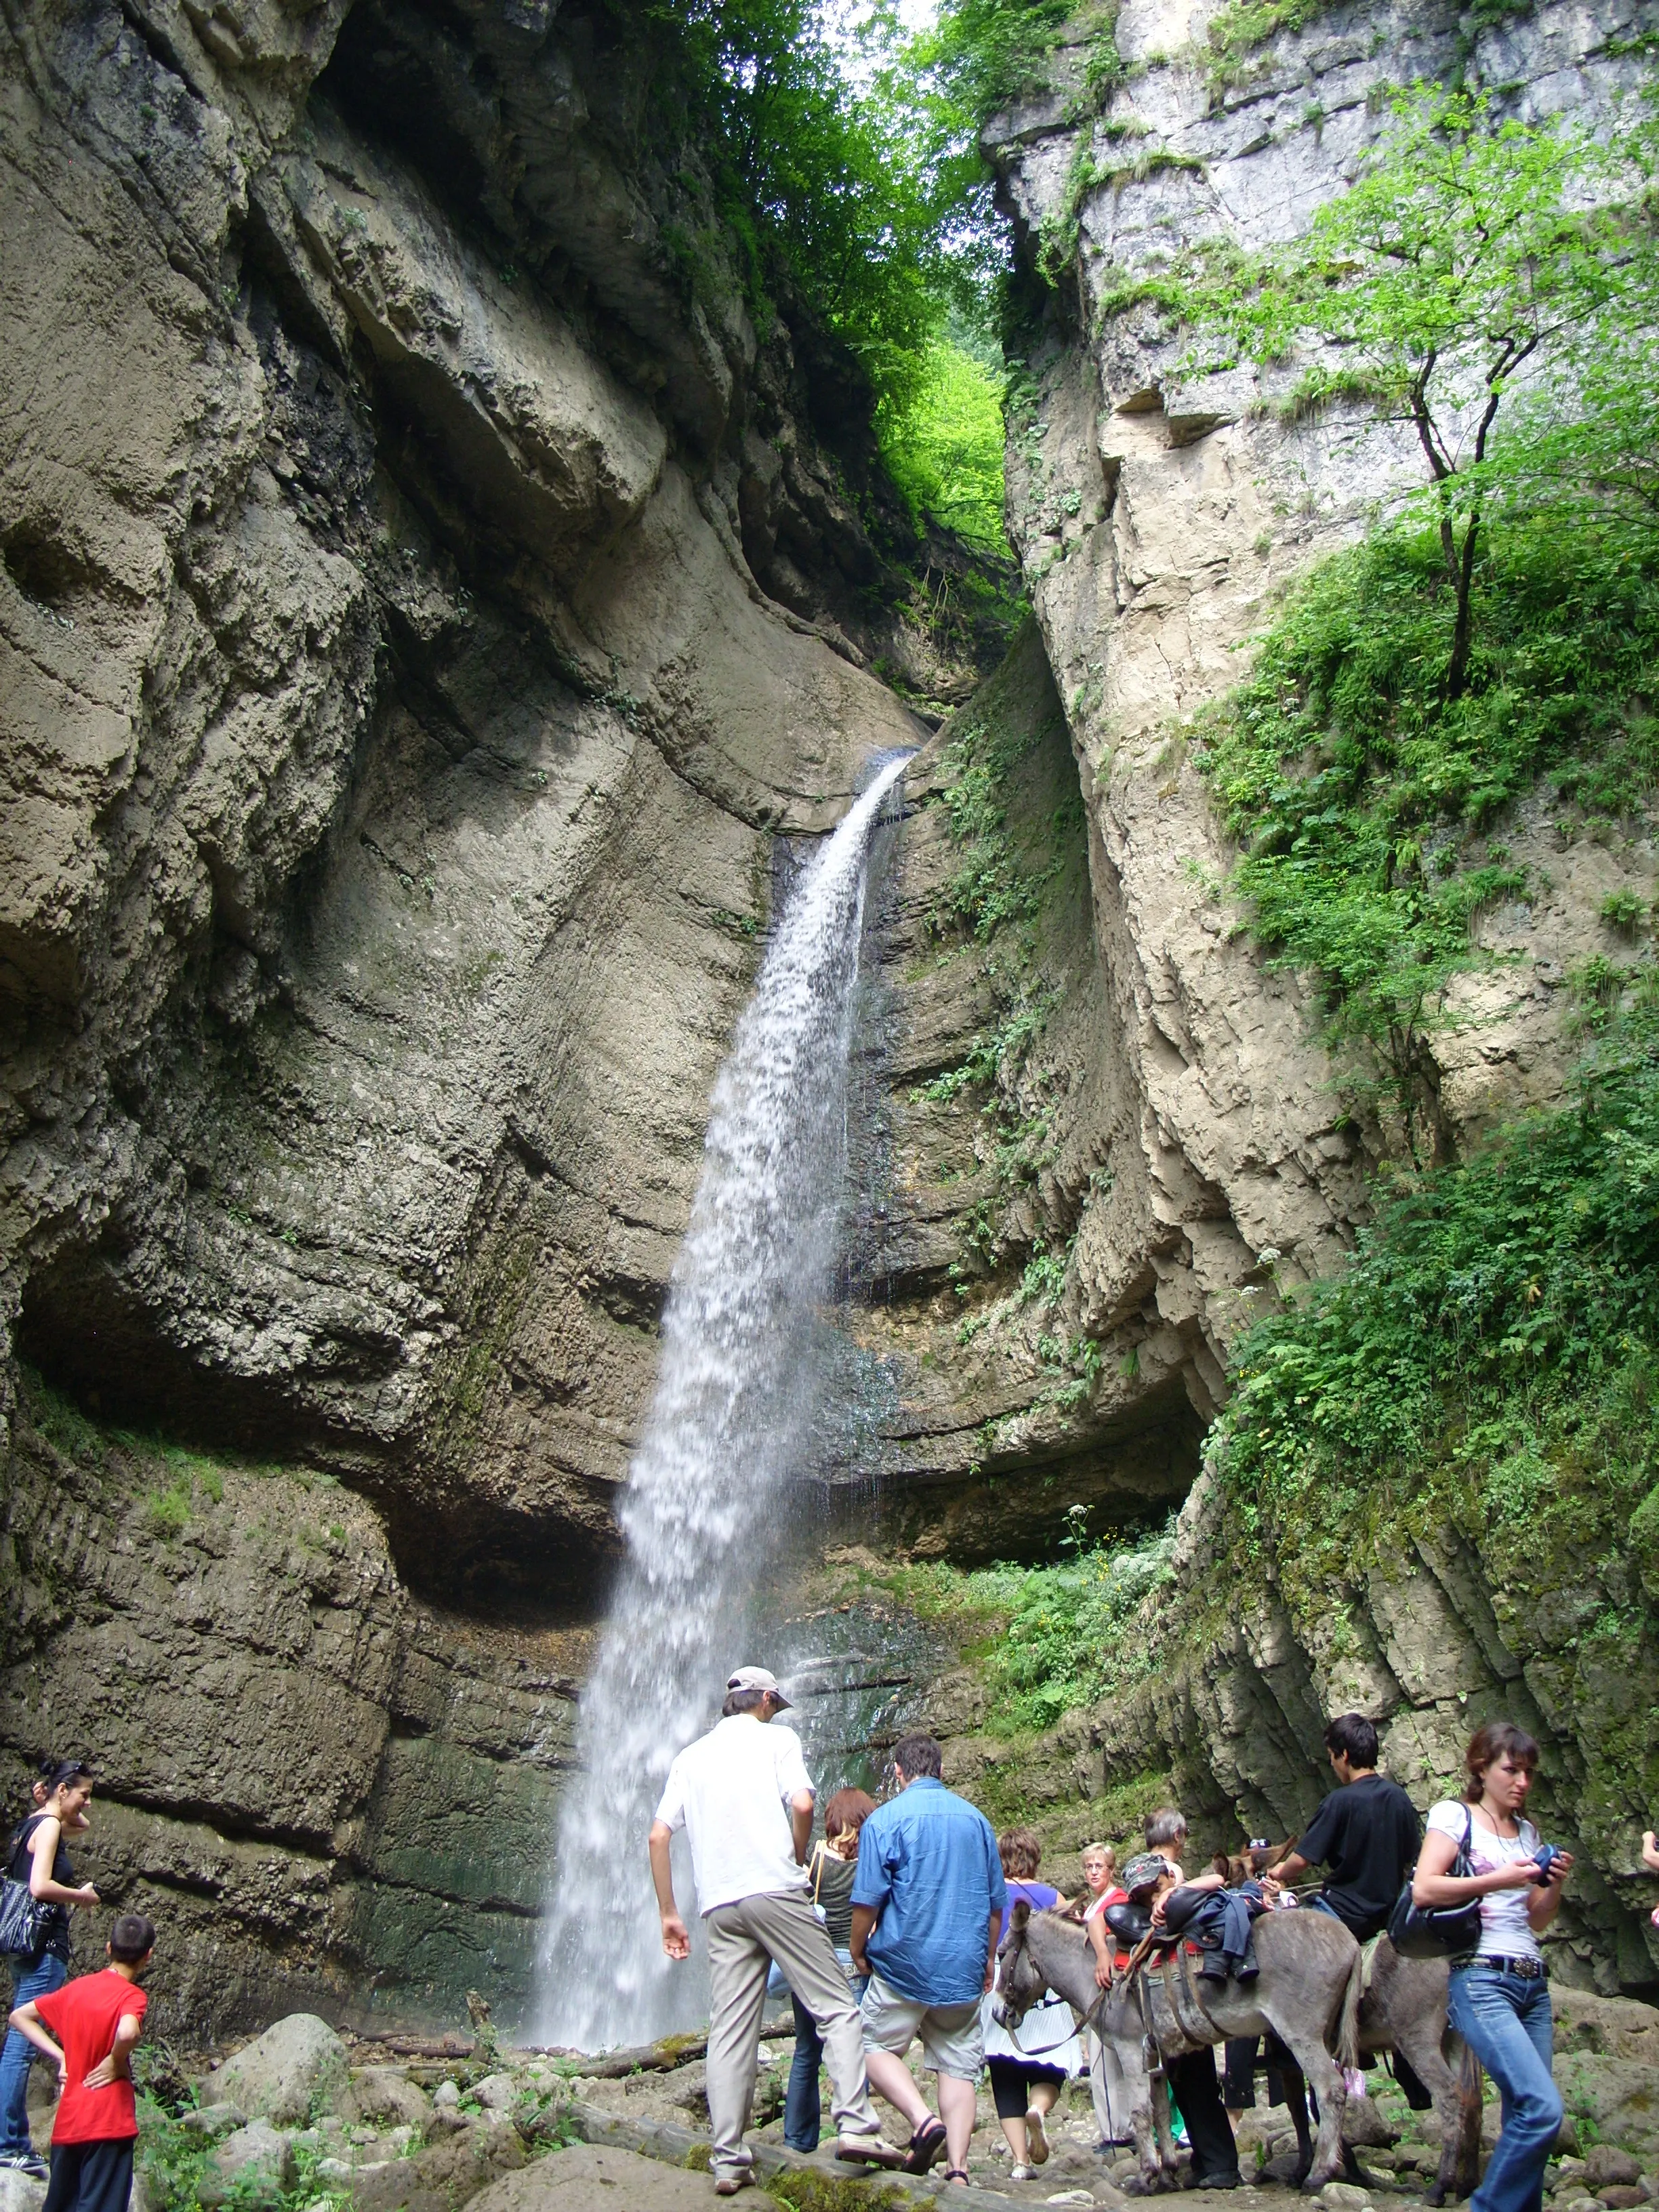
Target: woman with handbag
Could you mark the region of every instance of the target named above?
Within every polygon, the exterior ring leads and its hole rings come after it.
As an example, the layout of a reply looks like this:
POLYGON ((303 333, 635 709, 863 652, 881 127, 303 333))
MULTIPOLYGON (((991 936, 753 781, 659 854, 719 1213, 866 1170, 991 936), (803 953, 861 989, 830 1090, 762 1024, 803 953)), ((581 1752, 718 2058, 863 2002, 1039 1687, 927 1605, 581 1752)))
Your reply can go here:
POLYGON ((1462 1799, 1433 1805, 1409 1895, 1418 1914, 1431 1914, 1443 1938, 1468 1945, 1451 1954, 1448 2018, 1498 2086, 1503 2112, 1501 2136, 1471 2204, 1471 2212, 1540 2212, 1546 2163, 1561 2124, 1564 2104, 1552 2076, 1553 2027, 1547 1973, 1538 1939, 1557 1914, 1572 1856, 1540 1843, 1537 1830, 1522 1814, 1540 1753, 1535 1741, 1516 1724, 1499 1721, 1477 1729, 1464 1754, 1468 1779, 1462 1799), (1447 1929, 1453 1914, 1468 1915, 1468 1925, 1447 1929))
MULTIPOLYGON (((98 1892, 89 1884, 76 1887, 63 1836, 86 1827, 85 1808, 93 1794, 93 1778, 79 1760, 46 1761, 35 1791, 37 1807, 10 1837, 4 1896, 0 1911, 10 1948, 15 2008, 61 1987, 68 1978, 70 1909, 99 1905, 98 1892)), ((11 2167, 45 2179, 47 2166, 33 2151, 26 2113, 32 2046, 16 2030, 9 2030, 0 2054, 0 2168, 11 2167)))
MULTIPOLYGON (((873 1798, 860 1789, 846 1788, 833 1793, 824 1807, 824 1834, 808 1866, 813 1905, 825 1925, 854 1996, 861 1998, 866 1978, 853 1971, 850 1950, 852 1887, 856 1875, 860 1834, 866 1819, 875 1809, 873 1798)), ((786 2094, 785 2142, 789 2148, 810 2154, 817 2148, 821 2126, 820 2071, 823 2045, 811 2013, 792 1995, 795 2028, 794 2052, 786 2094)))

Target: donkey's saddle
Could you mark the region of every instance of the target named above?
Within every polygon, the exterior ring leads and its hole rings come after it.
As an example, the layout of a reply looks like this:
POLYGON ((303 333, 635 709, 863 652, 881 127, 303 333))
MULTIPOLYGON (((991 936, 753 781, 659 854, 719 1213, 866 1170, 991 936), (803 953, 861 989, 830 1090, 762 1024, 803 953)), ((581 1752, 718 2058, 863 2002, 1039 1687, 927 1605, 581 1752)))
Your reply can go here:
POLYGON ((1151 1909, 1125 1901, 1104 1906, 1103 1915, 1107 1925, 1123 1943, 1132 1948, 1145 1939, 1152 1931, 1151 1909))

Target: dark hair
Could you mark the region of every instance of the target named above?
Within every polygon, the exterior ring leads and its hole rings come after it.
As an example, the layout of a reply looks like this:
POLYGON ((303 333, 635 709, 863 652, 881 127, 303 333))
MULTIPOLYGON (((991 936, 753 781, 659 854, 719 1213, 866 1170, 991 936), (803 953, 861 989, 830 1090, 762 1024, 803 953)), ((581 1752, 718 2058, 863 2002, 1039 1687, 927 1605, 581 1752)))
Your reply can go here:
POLYGON ((721 1717, 726 1717, 757 1711, 772 1693, 763 1688, 745 1688, 728 1692, 721 1707, 721 1717))
POLYGON ((1540 1746, 1528 1733, 1511 1722, 1499 1720, 1483 1724, 1470 1739, 1465 1753, 1466 1780, 1463 1796, 1471 1802, 1478 1801, 1482 1793, 1484 1771, 1505 1756, 1530 1772, 1535 1769, 1540 1757, 1540 1746))
POLYGON ((908 1781, 922 1778, 941 1778, 943 1761, 941 1746, 931 1735, 915 1733, 902 1739, 893 1747, 891 1760, 895 1767, 901 1768, 908 1781))
POLYGON ((849 1832, 857 1832, 875 1808, 874 1800, 862 1790, 848 1787, 836 1791, 828 1800, 823 1811, 825 1839, 832 1839, 849 1832))
POLYGON ((1371 1720, 1355 1711, 1335 1716, 1324 1730, 1324 1741, 1328 1753, 1346 1758, 1351 1765, 1360 1770, 1374 1769, 1378 1762, 1379 1747, 1376 1729, 1371 1720))
POLYGON ((1029 1827, 1015 1827, 998 1837, 999 1853, 1005 1875, 1018 1880, 1030 1880, 1036 1875, 1041 1863, 1042 1850, 1040 1840, 1029 1827))
POLYGON ((1160 1850, 1166 1844, 1175 1843, 1188 1832, 1188 1824, 1184 1816, 1176 1808, 1164 1808, 1150 1814, 1146 1818, 1144 1826, 1144 1841, 1148 1850, 1160 1850))
POLYGON ((155 1948, 156 1932, 153 1923, 145 1917, 137 1914, 124 1914, 115 1918, 109 1939, 109 1949, 113 1959, 123 1964, 137 1964, 155 1948))
POLYGON ((91 1782, 94 1778, 91 1769, 80 1759, 55 1759, 49 1758, 40 1762, 38 1775, 49 1796, 60 1788, 78 1779, 91 1782))

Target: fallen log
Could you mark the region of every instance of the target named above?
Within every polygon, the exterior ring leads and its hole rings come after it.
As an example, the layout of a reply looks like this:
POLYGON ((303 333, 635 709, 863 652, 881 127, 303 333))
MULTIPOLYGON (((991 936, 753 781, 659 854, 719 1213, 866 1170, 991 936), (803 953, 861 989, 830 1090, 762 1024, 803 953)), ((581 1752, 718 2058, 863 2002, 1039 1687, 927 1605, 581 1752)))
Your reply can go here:
POLYGON ((665 2037, 651 2045, 617 2050, 593 2057, 557 2046, 526 2046, 514 2055, 562 2059, 586 2079, 622 2079, 638 2072, 667 2072, 706 2055, 708 2041, 707 2033, 665 2037))
POLYGON ((396 2030, 359 2029, 354 2032, 356 2041, 380 2045, 396 2056, 425 2059, 471 2058, 478 2048, 475 2041, 450 2032, 441 2037, 421 2036, 396 2030))

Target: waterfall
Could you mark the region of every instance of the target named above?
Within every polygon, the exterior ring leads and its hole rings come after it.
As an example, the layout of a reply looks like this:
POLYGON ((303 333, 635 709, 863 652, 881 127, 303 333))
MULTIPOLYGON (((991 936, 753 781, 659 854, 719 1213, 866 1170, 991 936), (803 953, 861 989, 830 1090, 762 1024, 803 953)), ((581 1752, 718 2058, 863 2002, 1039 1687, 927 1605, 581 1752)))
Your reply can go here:
MULTIPOLYGON (((830 1291, 846 1166, 848 1073, 872 830, 905 763, 889 761, 805 869, 782 915, 714 1091, 700 1185, 665 1308, 659 1380, 619 1510, 625 1560, 579 1717, 580 1776, 561 1808, 550 1911, 540 1963, 538 2020, 543 2041, 591 2051, 645 2040, 707 2016, 702 1954, 676 1967, 664 1958, 645 1849, 646 1832, 673 1754, 714 1720, 726 1674, 752 1656, 742 1642, 749 1595, 788 1512, 790 1480, 811 1459, 817 1365, 811 1355, 814 1322, 830 1291)), ((676 1878, 682 1913, 697 1935, 689 1866, 677 1846, 676 1878)))

